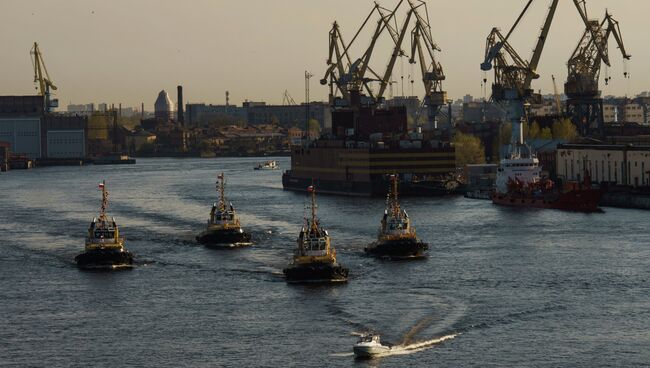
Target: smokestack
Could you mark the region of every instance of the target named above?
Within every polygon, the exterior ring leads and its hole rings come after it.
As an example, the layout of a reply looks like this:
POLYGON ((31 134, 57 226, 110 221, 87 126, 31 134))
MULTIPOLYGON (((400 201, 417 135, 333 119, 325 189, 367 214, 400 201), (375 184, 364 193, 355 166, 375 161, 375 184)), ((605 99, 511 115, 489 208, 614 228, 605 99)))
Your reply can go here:
POLYGON ((144 119, 144 104, 142 101, 141 106, 141 119, 144 119))
POLYGON ((177 115, 178 122, 182 125, 184 125, 184 113, 183 108, 184 110, 183 103, 183 90, 181 85, 177 86, 177 104, 178 104, 177 108, 177 112, 178 116, 177 115))

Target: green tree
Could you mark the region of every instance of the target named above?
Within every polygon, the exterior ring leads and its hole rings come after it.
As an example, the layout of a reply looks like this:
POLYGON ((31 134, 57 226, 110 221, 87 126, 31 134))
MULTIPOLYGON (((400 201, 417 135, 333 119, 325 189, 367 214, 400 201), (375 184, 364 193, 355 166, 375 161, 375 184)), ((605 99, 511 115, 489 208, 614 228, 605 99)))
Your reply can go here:
POLYGON ((546 127, 542 129, 538 138, 548 140, 553 139, 553 135, 551 129, 552 128, 546 127))
POLYGON ((541 130, 539 124, 535 121, 533 121, 530 125, 528 131, 528 136, 527 134, 528 139, 535 139, 540 138, 541 130))
POLYGON ((310 134, 315 135, 319 135, 321 131, 321 127, 319 122, 315 119, 310 119, 308 125, 310 134))
POLYGON ((481 164, 485 163, 485 150, 483 145, 479 138, 472 135, 464 134, 460 132, 457 132, 453 139, 453 143, 455 147, 456 164, 458 167, 462 167, 468 164, 481 164))
POLYGON ((561 139, 565 140, 570 141, 574 140, 578 135, 577 130, 575 126, 569 119, 564 119, 560 120, 557 120, 553 123, 552 128, 552 134, 554 139, 561 139))

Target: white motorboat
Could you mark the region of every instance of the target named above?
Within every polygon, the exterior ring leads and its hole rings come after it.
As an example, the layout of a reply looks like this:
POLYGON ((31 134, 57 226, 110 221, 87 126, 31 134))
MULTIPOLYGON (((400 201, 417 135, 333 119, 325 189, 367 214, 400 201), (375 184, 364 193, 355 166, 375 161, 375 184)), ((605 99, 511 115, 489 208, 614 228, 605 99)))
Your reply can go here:
POLYGON ((276 161, 272 160, 270 160, 263 163, 260 163, 253 169, 258 170, 275 170, 279 168, 276 161))
POLYGON ((371 358, 383 355, 391 351, 391 346, 381 344, 380 337, 379 335, 371 334, 365 334, 360 337, 358 342, 353 346, 353 350, 355 357, 360 358, 371 358))

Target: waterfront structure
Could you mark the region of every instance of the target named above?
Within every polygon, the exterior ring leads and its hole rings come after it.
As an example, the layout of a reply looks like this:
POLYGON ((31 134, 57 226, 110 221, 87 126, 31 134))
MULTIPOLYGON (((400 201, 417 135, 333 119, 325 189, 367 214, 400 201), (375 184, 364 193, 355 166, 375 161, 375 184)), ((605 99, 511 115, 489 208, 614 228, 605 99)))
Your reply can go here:
POLYGON ((41 138, 42 146, 41 152, 46 153, 43 158, 52 159, 83 159, 86 155, 86 136, 87 118, 79 116, 48 115, 41 117, 41 128, 42 134, 41 138))
POLYGON ((241 122, 246 123, 247 121, 247 109, 243 107, 239 107, 234 105, 216 105, 201 103, 188 103, 186 106, 185 119, 188 126, 200 126, 220 119, 228 122, 235 123, 241 122))
POLYGON ((166 121, 174 117, 174 104, 171 99, 168 93, 164 90, 160 91, 156 100, 154 104, 154 114, 156 118, 166 121))
POLYGON ((41 139, 41 126, 40 122, 44 112, 45 105, 43 96, 38 95, 28 96, 0 96, 0 141, 9 142, 12 153, 23 154, 32 159, 40 158, 42 154, 41 139))
POLYGON ((650 146, 591 144, 560 144, 557 150, 557 173, 559 177, 563 177, 567 180, 573 180, 580 181, 583 177, 583 171, 588 170, 591 176, 591 180, 596 183, 604 183, 637 187, 650 185, 649 171, 650 167, 650 146))
POLYGON ((0 141, 8 142, 13 153, 26 156, 31 159, 57 159, 84 158, 87 151, 86 142, 87 118, 79 116, 68 116, 45 113, 44 96, 38 95, 34 96, 0 96, 0 141))
MULTIPOLYGON (((303 128, 306 126, 307 104, 295 105, 268 105, 264 102, 252 102, 248 101, 243 103, 241 107, 233 105, 216 105, 200 103, 186 104, 186 120, 190 126, 201 126, 211 122, 220 120, 231 124, 240 123, 255 125, 274 123, 286 127, 297 126, 303 128)), ((331 117, 328 106, 321 102, 311 102, 309 108, 309 112, 310 118, 319 122, 322 130, 331 127, 331 117)))

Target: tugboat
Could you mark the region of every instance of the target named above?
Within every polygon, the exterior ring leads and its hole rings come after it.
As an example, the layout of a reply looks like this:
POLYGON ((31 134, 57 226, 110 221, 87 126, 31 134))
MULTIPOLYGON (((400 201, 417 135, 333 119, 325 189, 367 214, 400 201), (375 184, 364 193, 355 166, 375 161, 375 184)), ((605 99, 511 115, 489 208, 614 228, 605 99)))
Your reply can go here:
POLYGON ((378 240, 365 248, 366 252, 372 255, 393 259, 420 258, 424 257, 424 253, 428 248, 428 244, 423 242, 417 238, 416 231, 410 224, 410 219, 405 210, 401 209, 398 199, 397 183, 397 179, 396 175, 390 175, 390 187, 386 202, 386 206, 378 234, 378 240))
POLYGON ((322 282, 323 283, 346 282, 348 277, 349 270, 336 262, 336 252, 330 243, 330 237, 327 231, 321 227, 316 215, 315 189, 313 185, 308 187, 307 191, 311 196, 311 220, 305 217, 303 226, 297 240, 297 248, 294 252, 293 261, 289 266, 283 270, 286 277, 287 282, 294 283, 322 282))
POLYGON ((502 160, 497 172, 496 189, 492 197, 492 203, 499 205, 517 207, 524 207, 543 208, 582 212, 604 212, 597 206, 603 194, 601 190, 592 188, 591 178, 588 170, 584 170, 583 182, 569 182, 559 189, 552 180, 541 176, 541 167, 537 158, 526 145, 517 146, 508 157, 502 160))
POLYGON ((270 160, 263 163, 258 163, 258 164, 255 168, 254 166, 254 170, 275 170, 279 168, 276 161, 272 160, 270 160))
POLYGON ((361 335, 359 340, 353 347, 353 352, 356 358, 361 359, 370 359, 374 357, 384 355, 390 352, 393 348, 389 345, 382 345, 380 340, 380 336, 375 334, 365 334, 361 335))
POLYGON ((109 194, 106 188, 105 181, 99 184, 99 189, 102 190, 102 203, 98 219, 94 218, 89 228, 85 244, 85 252, 75 257, 75 260, 80 268, 87 269, 105 269, 128 268, 132 267, 133 261, 133 255, 123 247, 124 238, 120 237, 119 230, 114 218, 108 219, 106 212, 109 194))
POLYGON ((243 246, 251 245, 251 235, 243 231, 241 227, 239 218, 231 201, 226 206, 225 191, 225 184, 224 173, 219 173, 216 187, 219 197, 219 201, 213 204, 207 224, 207 229, 198 235, 195 239, 200 243, 209 246, 227 247, 231 248, 243 246))

